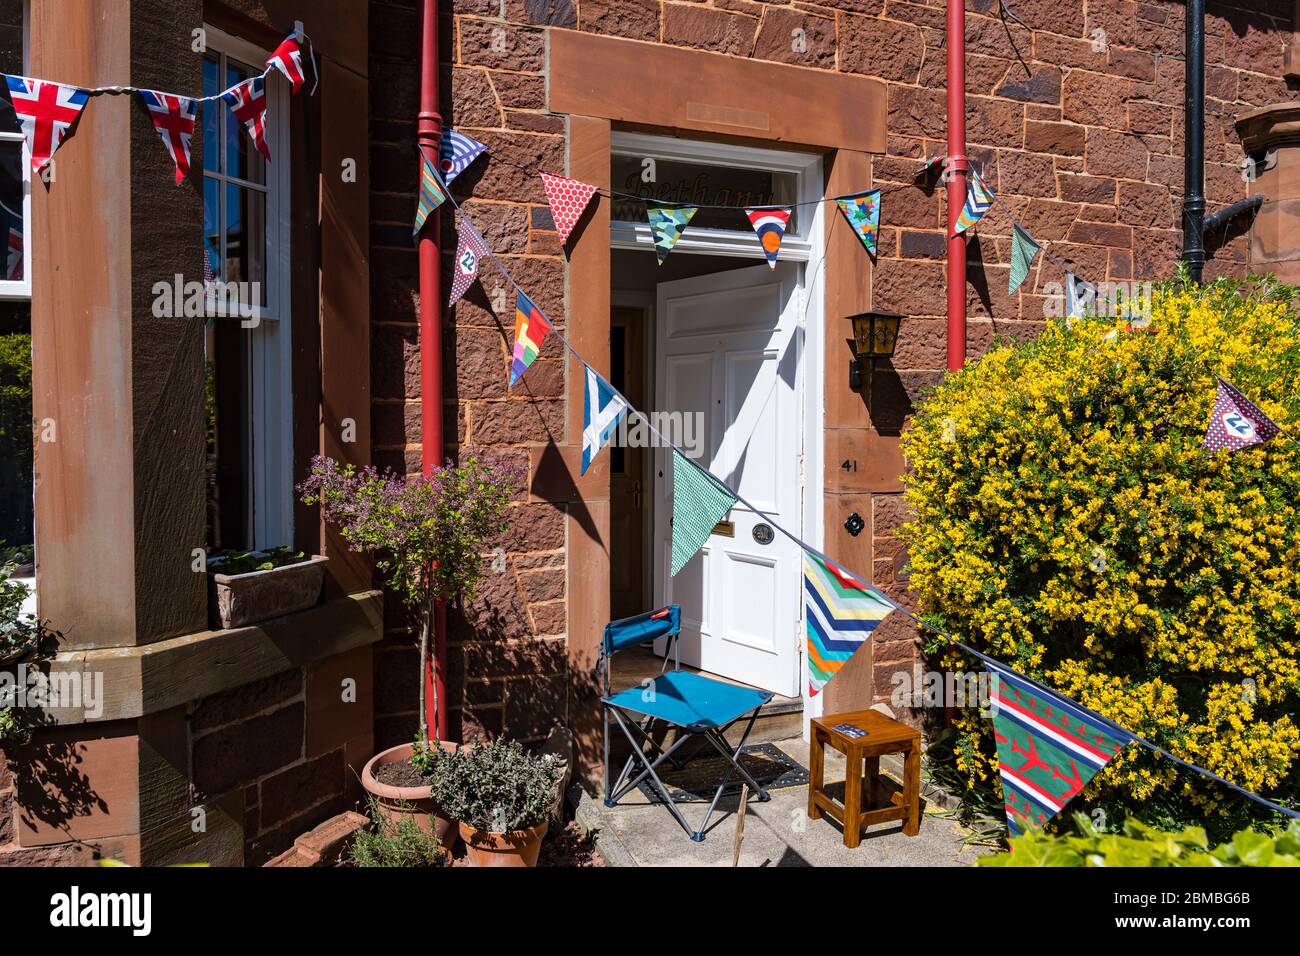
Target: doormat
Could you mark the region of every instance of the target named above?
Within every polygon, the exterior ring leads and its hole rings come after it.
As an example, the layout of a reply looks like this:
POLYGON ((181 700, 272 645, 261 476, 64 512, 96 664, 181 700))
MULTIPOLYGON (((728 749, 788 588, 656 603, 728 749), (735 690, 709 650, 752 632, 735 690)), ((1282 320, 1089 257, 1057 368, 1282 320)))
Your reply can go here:
MULTIPOLYGON (((729 763, 714 751, 711 756, 697 750, 698 755, 679 770, 666 760, 656 772, 669 790, 673 801, 711 801, 718 784, 730 767, 729 763)), ((738 758, 740 765, 768 791, 808 785, 809 780, 808 770, 775 745, 769 742, 746 745, 738 758)), ((648 778, 639 785, 640 791, 652 802, 663 802, 648 778)), ((744 783, 732 769, 732 779, 723 791, 724 795, 737 795, 744 783)))

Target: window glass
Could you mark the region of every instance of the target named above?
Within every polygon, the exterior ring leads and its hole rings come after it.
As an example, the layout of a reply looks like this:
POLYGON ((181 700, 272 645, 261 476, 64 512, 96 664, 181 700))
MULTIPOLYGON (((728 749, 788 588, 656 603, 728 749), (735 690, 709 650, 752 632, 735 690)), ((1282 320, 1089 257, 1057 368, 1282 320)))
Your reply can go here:
MULTIPOLYGON (((687 162, 635 155, 614 154, 612 158, 612 181, 614 191, 674 204, 696 204, 738 207, 721 209, 700 208, 691 221, 691 227, 748 231, 748 224, 741 209, 747 206, 783 205, 796 201, 797 177, 794 173, 687 162), (653 175, 653 182, 645 182, 646 175, 653 175), (651 166, 646 159, 655 159, 651 166)), ((612 207, 614 220, 645 223, 645 204, 616 196, 612 207)), ((796 207, 787 228, 792 234, 798 231, 796 207)))

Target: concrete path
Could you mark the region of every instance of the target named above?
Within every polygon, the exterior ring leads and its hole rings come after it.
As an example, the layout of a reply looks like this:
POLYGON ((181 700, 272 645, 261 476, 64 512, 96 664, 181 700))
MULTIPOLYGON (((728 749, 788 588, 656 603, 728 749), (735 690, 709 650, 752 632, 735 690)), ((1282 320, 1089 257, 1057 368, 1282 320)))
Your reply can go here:
MULTIPOLYGON (((806 815, 807 788, 799 786, 772 791, 769 803, 749 799, 739 865, 747 867, 778 866, 967 866, 986 850, 964 847, 958 842, 965 831, 957 822, 933 815, 934 801, 924 813, 918 837, 906 837, 897 822, 869 828, 857 849, 845 848, 839 825, 827 817, 814 821, 806 815)), ((606 809, 600 799, 582 795, 577 806, 576 823, 595 838, 596 847, 610 866, 732 866, 737 796, 722 798, 703 843, 693 843, 664 806, 650 803, 637 791, 616 808, 606 809)), ((808 745, 799 740, 777 742, 778 746, 805 767, 808 763, 808 745)), ((843 757, 827 750, 827 782, 844 780, 843 757)), ((698 824, 708 806, 704 803, 682 804, 683 813, 692 825, 698 824)), ((901 780, 901 761, 896 768, 884 757, 881 771, 901 780)))

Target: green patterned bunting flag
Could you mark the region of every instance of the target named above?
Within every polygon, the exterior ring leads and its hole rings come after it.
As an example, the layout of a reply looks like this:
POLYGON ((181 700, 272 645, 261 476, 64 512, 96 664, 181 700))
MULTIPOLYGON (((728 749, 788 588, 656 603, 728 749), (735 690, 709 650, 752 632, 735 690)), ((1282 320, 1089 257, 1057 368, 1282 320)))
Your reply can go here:
POLYGON ((723 519, 736 502, 735 497, 678 451, 673 451, 673 502, 671 572, 674 576, 686 565, 708 538, 716 524, 723 519))
POLYGON ((1037 243, 1030 234, 1017 224, 1013 228, 1013 237, 1011 255, 1011 263, 1008 294, 1014 294, 1027 277, 1031 266, 1040 249, 1037 243))
POLYGON ((869 254, 874 256, 876 252, 880 212, 880 190, 876 189, 853 195, 836 198, 835 202, 869 254))
POLYGON ((651 226, 658 262, 662 265, 671 249, 675 246, 688 223, 697 211, 697 207, 669 207, 649 206, 646 211, 651 226))

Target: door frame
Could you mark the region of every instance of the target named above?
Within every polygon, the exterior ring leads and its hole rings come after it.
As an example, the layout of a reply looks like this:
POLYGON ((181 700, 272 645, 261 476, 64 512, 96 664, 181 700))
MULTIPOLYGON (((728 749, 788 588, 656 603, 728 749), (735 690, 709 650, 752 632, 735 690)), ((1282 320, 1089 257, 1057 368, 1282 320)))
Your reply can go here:
MULTIPOLYGON (((643 326, 642 340, 644 347, 640 362, 644 391, 649 397, 648 402, 655 405, 655 358, 657 345, 656 322, 656 303, 654 294, 640 290, 623 290, 611 290, 610 308, 619 307, 640 310, 643 326)), ((653 595, 654 502, 649 490, 653 487, 654 461, 653 454, 642 455, 642 484, 647 507, 643 508, 641 517, 642 533, 642 577, 641 586, 643 594, 653 595)), ((608 567, 604 575, 608 583, 608 567)))
MULTIPOLYGON (((613 127, 678 131, 699 138, 719 137, 771 147, 785 144, 817 150, 825 157, 823 198, 870 186, 874 156, 885 154, 888 125, 888 90, 883 82, 864 76, 766 62, 573 31, 546 31, 547 107, 566 121, 566 174, 609 191, 613 127), (632 77, 625 68, 633 60, 642 66, 632 77), (826 110, 807 110, 809 102, 827 104, 826 110)), ((602 633, 609 618, 609 475, 599 456, 585 475, 580 475, 583 410, 582 389, 567 388, 565 432, 556 457, 549 449, 536 452, 532 494, 566 513, 568 609, 564 644, 570 681, 569 722, 576 739, 578 774, 591 781, 600 773, 603 732, 596 674, 602 633)), ((871 308, 872 265, 851 231, 831 229, 832 218, 824 215, 825 265, 812 273, 808 287, 823 289, 822 323, 807 330, 806 345, 837 351, 809 381, 809 407, 824 406, 826 454, 834 455, 847 440, 859 441, 868 419, 859 397, 845 389, 840 361, 842 318, 871 308)), ((597 196, 567 244, 565 334, 597 370, 608 369, 611 276, 610 201, 597 196)), ((810 540, 849 495, 872 489, 828 487, 805 462, 805 513, 822 517, 808 522, 810 540)), ((822 549, 832 557, 870 566, 870 541, 834 536, 822 549)), ((582 371, 567 361, 569 376, 582 371)))

